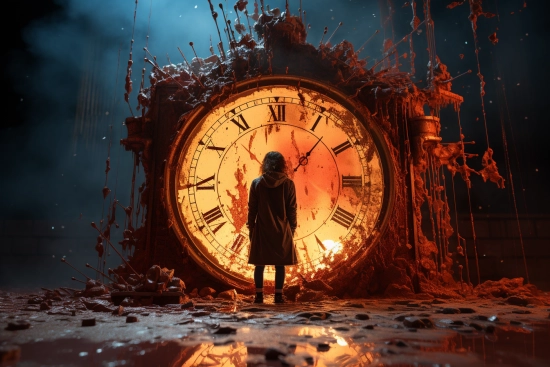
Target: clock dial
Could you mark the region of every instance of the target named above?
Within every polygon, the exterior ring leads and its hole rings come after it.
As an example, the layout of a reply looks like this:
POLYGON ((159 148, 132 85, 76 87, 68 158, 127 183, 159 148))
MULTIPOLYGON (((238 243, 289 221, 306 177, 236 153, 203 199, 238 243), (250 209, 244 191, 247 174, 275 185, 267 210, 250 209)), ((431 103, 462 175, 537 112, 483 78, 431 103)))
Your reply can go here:
POLYGON ((171 157, 167 175, 171 180, 168 186, 169 206, 176 220, 176 232, 188 238, 192 254, 201 264, 227 281, 240 285, 252 282, 253 266, 248 264, 249 240, 246 224, 248 208, 248 192, 252 180, 261 174, 261 161, 268 151, 279 151, 285 157, 288 167, 287 175, 295 182, 298 208, 298 226, 294 237, 299 264, 287 269, 287 283, 298 280, 297 273, 310 277, 319 276, 330 271, 355 257, 358 252, 366 251, 365 244, 368 239, 378 234, 379 221, 387 208, 388 197, 387 182, 388 159, 380 143, 355 114, 317 88, 291 87, 283 83, 257 87, 237 93, 210 110, 190 116, 177 140, 171 157))

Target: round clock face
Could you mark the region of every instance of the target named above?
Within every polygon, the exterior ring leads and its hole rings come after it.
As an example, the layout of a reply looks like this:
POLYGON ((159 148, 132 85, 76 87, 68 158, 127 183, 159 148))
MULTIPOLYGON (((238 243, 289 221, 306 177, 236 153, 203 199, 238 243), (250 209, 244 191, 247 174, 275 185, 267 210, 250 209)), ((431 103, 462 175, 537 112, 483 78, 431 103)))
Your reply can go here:
MULTIPOLYGON (((200 109, 187 118, 177 138, 169 160, 167 193, 169 208, 176 231, 187 244, 193 257, 206 269, 226 281, 238 286, 244 286, 252 282, 254 266, 247 263, 250 245, 247 227, 248 199, 250 185, 253 179, 261 175, 261 162, 268 151, 279 151, 285 157, 288 168, 287 175, 295 182, 298 208, 298 225, 294 239, 299 265, 287 267, 287 284, 299 280, 298 273, 307 278, 322 277, 367 251, 378 235, 390 202, 391 188, 388 154, 380 135, 366 118, 355 114, 336 100, 345 101, 342 96, 315 83, 298 83, 291 78, 275 79, 269 81, 263 80, 264 86, 252 84, 248 88, 241 86, 240 91, 210 110, 200 109)), ((269 280, 273 269, 269 268, 265 278, 269 280)))

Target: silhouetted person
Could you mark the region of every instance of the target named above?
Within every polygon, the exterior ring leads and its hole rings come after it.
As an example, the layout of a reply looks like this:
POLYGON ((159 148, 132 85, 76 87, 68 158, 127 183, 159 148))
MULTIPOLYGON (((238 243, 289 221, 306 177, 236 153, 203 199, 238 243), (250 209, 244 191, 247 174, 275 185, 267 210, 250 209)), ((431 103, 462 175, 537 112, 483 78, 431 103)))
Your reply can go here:
POLYGON ((254 303, 263 303, 263 277, 265 265, 274 265, 276 270, 275 275, 275 303, 283 303, 283 289, 285 274, 285 265, 296 265, 297 259, 293 239, 294 232, 297 226, 297 215, 296 192, 294 182, 285 174, 286 168, 286 162, 281 153, 273 151, 267 153, 263 159, 261 176, 253 180, 250 188, 248 208, 248 226, 250 233, 251 246, 248 264, 255 264, 254 278, 256 289, 256 295, 254 303))

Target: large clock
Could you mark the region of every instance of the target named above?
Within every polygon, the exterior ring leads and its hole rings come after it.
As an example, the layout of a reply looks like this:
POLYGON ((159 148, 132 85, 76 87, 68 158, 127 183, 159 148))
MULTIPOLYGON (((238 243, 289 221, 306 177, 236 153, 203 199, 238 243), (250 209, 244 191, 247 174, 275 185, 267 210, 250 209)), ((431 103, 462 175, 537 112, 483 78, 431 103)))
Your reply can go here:
MULTIPOLYGON (((268 151, 280 151, 288 162, 288 176, 295 182, 298 208, 298 225, 294 238, 299 264, 287 268, 287 285, 299 281, 301 275, 307 279, 328 278, 335 270, 350 267, 366 256, 382 234, 393 203, 394 189, 391 159, 383 134, 364 106, 353 103, 351 98, 333 87, 308 79, 286 76, 265 77, 238 83, 228 97, 212 100, 183 116, 168 158, 165 175, 165 197, 172 226, 181 243, 204 269, 227 283, 245 289, 253 280, 253 266, 248 264, 249 238, 246 225, 248 193, 252 180, 261 174, 261 161, 268 151)), ((273 276, 273 269, 267 268, 266 280, 273 276)))

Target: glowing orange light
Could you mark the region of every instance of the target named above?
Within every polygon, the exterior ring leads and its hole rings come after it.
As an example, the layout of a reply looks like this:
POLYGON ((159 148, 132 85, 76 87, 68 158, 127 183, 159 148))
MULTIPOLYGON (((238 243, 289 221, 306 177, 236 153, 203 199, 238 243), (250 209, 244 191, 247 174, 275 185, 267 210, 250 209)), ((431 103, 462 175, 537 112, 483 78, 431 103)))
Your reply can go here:
MULTIPOLYGON (((287 282, 291 283, 298 280, 297 272, 310 278, 347 260, 350 254, 357 253, 368 237, 374 235, 373 229, 385 204, 384 160, 372 135, 349 109, 318 91, 306 89, 303 83, 299 90, 280 84, 258 87, 237 93, 211 110, 199 109, 189 117, 177 140, 168 167, 167 177, 174 177, 174 183, 170 182, 167 195, 174 199, 171 209, 177 223, 176 232, 190 238, 191 252, 195 259, 209 270, 224 277, 230 282, 242 284, 252 282, 253 266, 247 264, 249 247, 247 220, 248 190, 252 180, 261 174, 261 162, 266 153, 274 150, 282 153, 289 167, 288 174, 296 185, 298 208, 298 225, 294 240, 300 264, 287 270, 287 282)), ((274 280, 273 268, 267 267, 266 280, 274 280)))

